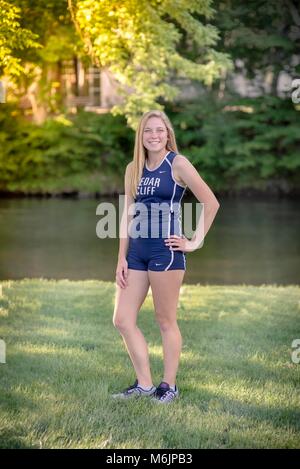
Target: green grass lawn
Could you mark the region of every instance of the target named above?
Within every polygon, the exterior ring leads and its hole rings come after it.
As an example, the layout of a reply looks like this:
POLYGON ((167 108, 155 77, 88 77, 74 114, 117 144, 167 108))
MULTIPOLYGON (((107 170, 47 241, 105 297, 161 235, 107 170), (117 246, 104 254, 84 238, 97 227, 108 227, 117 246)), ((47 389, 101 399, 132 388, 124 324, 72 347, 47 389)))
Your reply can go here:
MULTIPOLYGON (((208 448, 300 448, 300 364, 293 364, 291 357, 293 339, 300 338, 300 286, 215 286, 183 285, 178 312, 179 325, 183 338, 183 347, 177 382, 181 395, 179 400, 170 405, 160 406, 146 399, 120 402, 111 399, 110 394, 133 383, 135 376, 121 337, 112 324, 115 283, 97 281, 39 280, 1 281, 0 298, 0 336, 6 343, 6 364, 0 364, 0 448, 7 448, 208 448)), ((160 333, 153 315, 152 298, 149 294, 140 312, 139 325, 148 340, 154 383, 158 384, 162 377, 163 366, 160 333)))

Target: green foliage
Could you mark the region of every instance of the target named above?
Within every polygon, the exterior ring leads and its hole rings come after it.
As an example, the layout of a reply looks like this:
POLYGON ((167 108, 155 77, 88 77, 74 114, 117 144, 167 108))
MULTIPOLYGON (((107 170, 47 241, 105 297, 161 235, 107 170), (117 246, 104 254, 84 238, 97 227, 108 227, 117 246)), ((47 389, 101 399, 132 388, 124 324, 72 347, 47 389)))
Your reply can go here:
POLYGON ((0 0, 0 76, 5 73, 13 77, 18 76, 22 73, 25 73, 25 70, 21 63, 21 58, 17 56, 20 51, 29 48, 38 48, 42 46, 36 42, 37 34, 33 33, 29 30, 21 27, 20 22, 20 8, 17 7, 5 1, 0 0))
POLYGON ((130 158, 130 152, 133 148, 133 132, 127 127, 123 117, 114 117, 109 114, 101 115, 82 112, 75 116, 67 118, 63 116, 48 120, 42 126, 37 126, 20 118, 16 119, 12 116, 14 112, 11 105, 3 105, 3 111, 0 115, 0 145, 0 163, 1 167, 0 186, 1 190, 15 190, 19 187, 24 187, 24 181, 27 181, 27 187, 43 191, 44 183, 48 180, 72 177, 78 175, 98 173, 106 174, 108 179, 112 173, 117 177, 121 175, 123 170, 130 158))
POLYGON ((290 182, 292 186, 300 183, 300 158, 299 113, 291 101, 269 96, 257 98, 233 98, 221 102, 215 101, 209 96, 195 102, 175 107, 170 105, 165 108, 175 126, 180 152, 186 155, 197 168, 204 178, 216 190, 235 188, 250 187, 264 188, 267 181, 280 178, 290 182))
POLYGON ((243 2, 239 0, 214 0, 214 6, 218 12, 212 23, 220 32, 222 39, 219 44, 219 51, 224 52, 229 52, 233 60, 242 58, 247 78, 253 78, 258 69, 262 73, 273 70, 274 78, 273 88, 275 93, 277 74, 283 69, 295 74, 295 62, 292 57, 299 52, 300 36, 299 14, 296 6, 297 2, 272 0, 265 2, 258 0, 251 0, 251 2, 243 2))
POLYGON ((171 102, 178 93, 179 89, 170 82, 174 76, 185 77, 202 82, 206 85, 211 85, 224 71, 233 68, 228 53, 217 52, 214 48, 219 37, 217 28, 209 24, 204 24, 203 18, 210 20, 215 12, 208 1, 172 0, 126 0, 121 3, 116 0, 106 1, 75 0, 71 9, 73 19, 80 33, 89 54, 100 67, 108 67, 120 84, 118 92, 124 97, 123 103, 113 106, 112 114, 125 114, 130 127, 136 128, 139 114, 154 108, 162 109, 157 100, 161 97, 171 102), (176 48, 184 32, 198 47, 197 60, 193 61, 180 54, 176 48), (194 17, 196 13, 202 16, 201 20, 194 17))
POLYGON ((79 55, 78 44, 78 40, 75 35, 75 31, 68 25, 60 25, 58 24, 55 30, 55 34, 49 35, 45 40, 45 44, 43 48, 39 51, 38 55, 40 58, 42 63, 47 64, 56 64, 60 61, 65 59, 68 60, 76 55, 79 55))
MULTIPOLYGON (((222 102, 214 100, 213 95, 207 95, 197 101, 165 106, 166 111, 174 125, 179 151, 188 157, 208 184, 216 191, 252 187, 264 189, 270 181, 281 179, 288 182, 292 188, 300 183, 299 118, 298 113, 291 101, 269 96, 258 98, 232 98, 222 102)), ((38 126, 16 117, 12 106, 3 105, 0 115, 0 162, 1 168, 0 189, 15 190, 26 185, 34 189, 43 190, 48 181, 65 181, 68 187, 86 191, 90 175, 99 173, 107 180, 122 181, 119 191, 123 190, 123 177, 126 165, 133 158, 134 133, 126 124, 125 117, 108 114, 100 115, 82 111, 74 116, 62 116, 46 121, 43 125, 38 126)), ((90 191, 95 191, 94 184, 91 182, 90 191)), ((49 187, 57 187, 52 182, 49 187)))

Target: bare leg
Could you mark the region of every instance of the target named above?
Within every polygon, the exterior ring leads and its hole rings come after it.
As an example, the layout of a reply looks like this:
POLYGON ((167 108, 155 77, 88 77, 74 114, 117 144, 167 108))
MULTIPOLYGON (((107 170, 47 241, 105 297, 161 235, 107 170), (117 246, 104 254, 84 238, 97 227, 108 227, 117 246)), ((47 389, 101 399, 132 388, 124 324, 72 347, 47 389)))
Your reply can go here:
POLYGON ((164 374, 163 381, 167 382, 171 386, 175 385, 178 366, 181 352, 182 342, 181 334, 178 326, 176 317, 180 288, 185 274, 185 270, 174 270, 158 272, 148 270, 155 310, 156 318, 159 325, 162 338, 164 361, 164 374))
POLYGON ((143 303, 149 288, 149 283, 148 272, 128 269, 128 286, 124 289, 120 288, 116 283, 116 292, 114 313, 113 322, 114 326, 118 329, 123 338, 126 347, 135 370, 138 382, 142 386, 152 386, 152 380, 149 360, 148 347, 146 341, 141 331, 136 325, 137 317, 140 308, 143 303))

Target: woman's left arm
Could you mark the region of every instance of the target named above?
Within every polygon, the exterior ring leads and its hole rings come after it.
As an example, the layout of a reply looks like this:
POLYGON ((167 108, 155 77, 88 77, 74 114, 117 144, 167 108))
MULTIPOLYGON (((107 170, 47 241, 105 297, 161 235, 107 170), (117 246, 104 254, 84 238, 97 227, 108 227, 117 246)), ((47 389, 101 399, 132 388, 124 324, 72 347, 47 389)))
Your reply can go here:
POLYGON ((191 191, 198 200, 200 202, 204 204, 204 208, 201 214, 197 227, 191 240, 189 240, 185 237, 181 238, 175 235, 171 236, 166 244, 172 246, 173 250, 182 250, 186 252, 192 251, 198 248, 202 244, 204 239, 212 224, 220 205, 212 191, 201 177, 196 169, 187 158, 182 155, 178 155, 174 158, 173 165, 173 173, 180 175, 180 179, 191 191), (201 219, 204 215, 204 219, 203 224, 201 219))

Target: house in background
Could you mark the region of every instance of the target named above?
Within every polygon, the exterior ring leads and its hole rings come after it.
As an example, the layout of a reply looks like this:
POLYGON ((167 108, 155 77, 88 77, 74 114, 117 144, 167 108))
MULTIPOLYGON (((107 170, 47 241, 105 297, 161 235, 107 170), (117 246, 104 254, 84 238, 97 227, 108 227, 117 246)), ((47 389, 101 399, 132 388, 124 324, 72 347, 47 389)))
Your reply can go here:
MULTIPOLYGON (((107 69, 100 69, 94 66, 85 67, 81 61, 76 57, 72 60, 62 62, 62 68, 61 83, 63 94, 63 101, 67 108, 73 108, 82 107, 86 110, 100 113, 109 111, 111 107, 122 102, 122 98, 117 92, 118 85, 112 73, 107 69)), ((220 79, 219 97, 222 99, 225 86, 242 96, 254 97, 272 92, 272 84, 273 76, 271 71, 265 74, 263 74, 258 71, 252 80, 247 78, 243 68, 243 60, 236 60, 236 71, 227 75, 220 79)), ((176 99, 182 101, 195 99, 201 94, 206 92, 206 88, 200 83, 193 82, 189 79, 179 78, 172 81, 180 89, 180 93, 176 99)), ((292 77, 283 71, 279 76, 275 88, 278 96, 285 97, 291 91, 292 77)), ((133 92, 128 87, 128 93, 133 92)), ((299 63, 299 57, 297 57, 299 63)))
MULTIPOLYGON (((68 111, 77 112, 78 108, 97 113, 107 113, 114 105, 122 103, 123 98, 118 92, 118 83, 111 72, 106 68, 101 69, 91 65, 84 64, 78 57, 60 62, 44 70, 39 70, 40 77, 44 73, 50 91, 48 93, 49 100, 53 99, 53 109, 55 109, 56 98, 68 111)), ((292 77, 284 71, 278 75, 274 88, 274 78, 271 70, 264 74, 258 71, 252 80, 247 78, 242 60, 236 60, 235 71, 224 75, 220 78, 218 95, 221 100, 224 95, 225 89, 236 92, 241 96, 253 97, 274 92, 281 97, 287 97, 292 91, 292 77)), ((19 105, 24 111, 26 117, 40 124, 44 121, 51 110, 44 102, 39 99, 39 80, 38 78, 31 83, 20 100, 19 105)), ((207 88, 200 83, 184 78, 173 78, 172 82, 180 91, 175 101, 187 101, 194 100, 202 94, 207 93, 207 88)), ((133 88, 125 87, 128 94, 134 92, 133 88)), ((299 63, 300 57, 294 59, 299 63)))
POLYGON ((61 87, 63 95, 63 101, 66 107, 71 109, 81 107, 85 110, 100 113, 108 112, 115 104, 118 104, 123 101, 117 91, 118 84, 109 70, 104 68, 100 69, 94 66, 86 66, 76 57, 72 60, 64 61, 62 65, 61 83, 61 87))

